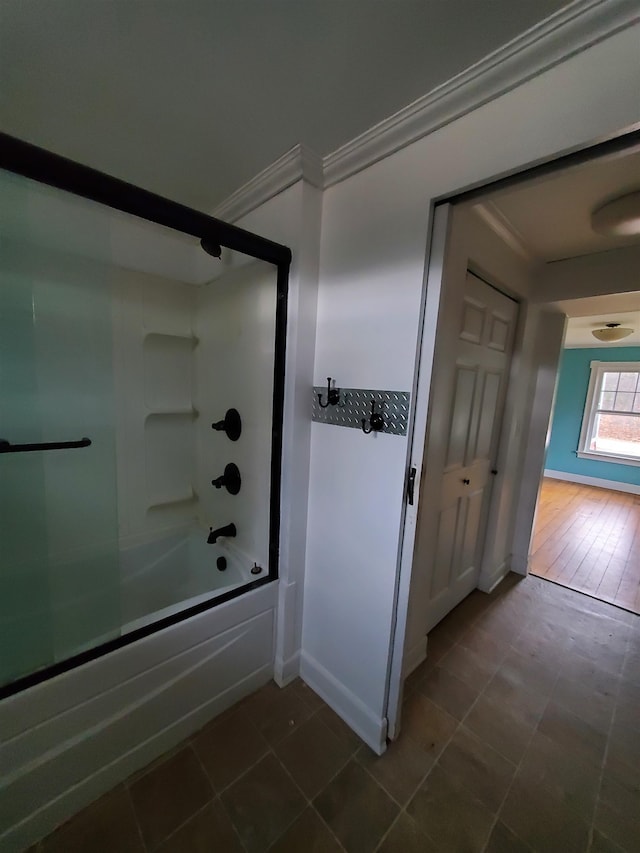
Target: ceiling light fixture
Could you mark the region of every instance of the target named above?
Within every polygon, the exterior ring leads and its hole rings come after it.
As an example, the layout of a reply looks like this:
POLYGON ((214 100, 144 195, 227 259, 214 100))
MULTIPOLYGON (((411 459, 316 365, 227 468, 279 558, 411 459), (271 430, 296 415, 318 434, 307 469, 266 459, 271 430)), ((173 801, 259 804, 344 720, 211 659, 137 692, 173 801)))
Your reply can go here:
POLYGON ((618 341, 632 334, 634 330, 630 328, 621 327, 619 323, 607 323, 605 327, 592 330, 592 335, 600 341, 609 343, 618 341))
POLYGON ((604 204, 591 213, 591 224, 594 231, 607 236, 640 236, 640 191, 634 191, 604 204))

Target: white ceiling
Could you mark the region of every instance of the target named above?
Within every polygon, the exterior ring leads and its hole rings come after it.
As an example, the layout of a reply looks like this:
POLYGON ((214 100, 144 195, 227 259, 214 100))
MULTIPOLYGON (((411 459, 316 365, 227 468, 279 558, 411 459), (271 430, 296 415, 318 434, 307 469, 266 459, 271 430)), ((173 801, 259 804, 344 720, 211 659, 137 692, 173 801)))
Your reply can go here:
POLYGON ((640 346, 640 294, 635 294, 637 310, 630 312, 615 312, 604 315, 597 315, 569 318, 565 340, 565 348, 582 348, 640 346), (601 328, 610 322, 618 322, 622 327, 634 329, 634 333, 614 344, 606 344, 597 340, 592 334, 593 329, 601 328))
POLYGON ((640 242, 640 237, 606 237, 593 231, 590 222, 591 212, 608 200, 640 188, 640 152, 631 154, 606 157, 512 188, 488 195, 485 204, 490 214, 496 216, 533 259, 547 262, 615 249, 640 242))
POLYGON ((566 4, 567 0, 377 0, 102 0, 2 0, 0 7, 0 126, 3 131, 200 209, 209 210, 299 142, 324 156, 459 72, 566 4))

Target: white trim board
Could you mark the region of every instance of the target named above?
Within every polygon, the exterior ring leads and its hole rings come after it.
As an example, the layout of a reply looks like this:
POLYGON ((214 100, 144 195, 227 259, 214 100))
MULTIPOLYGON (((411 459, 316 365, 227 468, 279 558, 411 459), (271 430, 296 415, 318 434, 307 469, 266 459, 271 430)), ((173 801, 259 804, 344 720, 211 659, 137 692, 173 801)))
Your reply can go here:
POLYGON ((322 158, 308 147, 299 144, 292 148, 251 180, 240 188, 214 209, 212 216, 227 222, 235 222, 302 179, 313 186, 323 188, 323 165, 322 158))
POLYGON ((304 682, 316 692, 376 754, 381 755, 386 750, 387 722, 386 718, 379 717, 364 705, 362 701, 309 654, 302 651, 300 662, 300 675, 304 682))
POLYGON ((637 0, 574 0, 468 68, 324 157, 302 145, 295 146, 214 209, 213 216, 229 222, 236 221, 301 179, 321 189, 332 186, 520 85, 565 60, 640 20, 637 0))
POLYGON ((598 478, 548 469, 544 469, 544 476, 553 479, 577 483, 611 490, 640 495, 640 485, 626 483, 598 478))

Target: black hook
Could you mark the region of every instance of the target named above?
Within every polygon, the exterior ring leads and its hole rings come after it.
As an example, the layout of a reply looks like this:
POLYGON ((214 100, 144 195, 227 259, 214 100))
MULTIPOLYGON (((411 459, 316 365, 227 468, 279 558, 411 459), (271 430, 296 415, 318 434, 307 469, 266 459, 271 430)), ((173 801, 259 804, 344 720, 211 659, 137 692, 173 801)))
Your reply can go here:
POLYGON ((382 414, 374 410, 376 405, 375 400, 371 400, 371 413, 369 419, 369 429, 366 428, 366 418, 362 418, 362 429, 365 434, 369 434, 372 432, 378 432, 384 430, 384 420, 382 414))
POLYGON ((318 403, 321 408, 326 408, 330 405, 338 405, 340 401, 340 389, 335 387, 331 387, 332 378, 328 376, 327 381, 327 403, 322 403, 322 394, 318 394, 318 403))

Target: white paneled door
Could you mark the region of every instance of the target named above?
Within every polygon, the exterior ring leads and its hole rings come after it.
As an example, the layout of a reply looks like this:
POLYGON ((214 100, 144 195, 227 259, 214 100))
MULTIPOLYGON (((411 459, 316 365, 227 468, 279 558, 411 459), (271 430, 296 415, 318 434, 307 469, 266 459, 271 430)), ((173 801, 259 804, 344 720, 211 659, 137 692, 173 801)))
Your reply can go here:
POLYGON ((427 631, 436 624, 477 585, 488 506, 495 467, 518 309, 517 303, 468 271, 464 295, 461 304, 455 351, 455 363, 448 372, 449 390, 444 396, 450 408, 448 440, 443 444, 444 453, 435 542, 421 543, 421 547, 433 547, 433 566, 429 598, 427 631))

